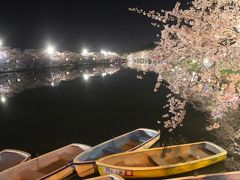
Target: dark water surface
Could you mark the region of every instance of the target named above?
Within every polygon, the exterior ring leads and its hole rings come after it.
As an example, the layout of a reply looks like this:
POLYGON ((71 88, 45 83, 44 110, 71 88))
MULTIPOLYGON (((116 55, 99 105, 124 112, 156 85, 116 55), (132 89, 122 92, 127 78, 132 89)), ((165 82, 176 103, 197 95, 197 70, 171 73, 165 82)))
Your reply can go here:
MULTIPOLYGON (((6 98, 6 102, 0 104, 0 125, 1 129, 0 134, 1 137, 0 150, 8 148, 20 149, 29 152, 34 156, 51 151, 71 143, 84 143, 92 146, 119 135, 140 127, 159 129, 158 125, 156 121, 161 120, 161 116, 165 113, 162 109, 166 102, 167 89, 162 87, 158 93, 153 92, 157 76, 155 73, 147 73, 142 80, 137 79, 138 72, 130 69, 118 69, 113 73, 105 74, 104 69, 108 72, 111 67, 88 67, 87 69, 75 70, 71 69, 65 70, 50 70, 47 72, 28 72, 28 76, 22 73, 2 77, 1 83, 8 81, 2 79, 11 77, 12 82, 16 75, 22 78, 19 84, 26 83, 20 91, 17 85, 6 98), (41 85, 35 84, 36 79, 41 80, 41 85), (87 77, 83 73, 88 73, 92 75, 87 77), (71 78, 66 78, 66 74, 70 75, 72 74, 71 78), (47 78, 43 76, 48 74, 47 78), (54 79, 54 82, 48 79, 54 79), (57 80, 53 76, 59 78, 57 80), (64 77, 61 72, 64 72, 64 77)), ((184 125, 172 134, 167 135, 168 144, 177 144, 194 142, 204 140, 212 140, 213 138, 205 129, 206 120, 204 114, 196 111, 189 105, 184 125)), ((224 163, 220 163, 197 172, 219 172, 224 170, 224 163)))

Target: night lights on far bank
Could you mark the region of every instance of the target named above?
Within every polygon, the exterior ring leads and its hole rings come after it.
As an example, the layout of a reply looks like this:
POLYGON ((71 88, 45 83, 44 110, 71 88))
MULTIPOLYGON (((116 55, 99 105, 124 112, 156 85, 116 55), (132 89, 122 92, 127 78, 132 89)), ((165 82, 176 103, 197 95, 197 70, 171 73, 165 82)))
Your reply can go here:
POLYGON ((52 55, 56 50, 54 46, 50 45, 49 44, 46 48, 46 52, 50 55, 52 55))
POLYGON ((83 56, 87 56, 89 53, 88 49, 84 48, 82 51, 81 55, 83 56))
MULTIPOLYGON (((103 50, 103 49, 98 52, 100 53, 96 52, 92 52, 88 50, 90 49, 84 48, 83 48, 80 53, 83 57, 93 56, 92 60, 96 60, 96 57, 94 56, 97 56, 101 54, 106 58, 111 57, 117 56, 119 55, 115 52, 103 50)), ((60 54, 56 48, 57 47, 53 44, 51 44, 49 43, 43 50, 46 55, 51 57, 52 58, 56 55, 60 54)), ((1 38, 0 40, 0 48, 4 47, 3 46, 3 42, 1 38)), ((69 58, 66 58, 66 61, 69 61, 69 58)))

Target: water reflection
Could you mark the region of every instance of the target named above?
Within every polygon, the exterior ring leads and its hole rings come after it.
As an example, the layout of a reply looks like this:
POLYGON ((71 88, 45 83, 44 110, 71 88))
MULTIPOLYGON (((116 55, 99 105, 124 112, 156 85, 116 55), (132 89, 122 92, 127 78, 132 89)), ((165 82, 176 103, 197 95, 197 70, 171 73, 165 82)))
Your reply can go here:
POLYGON ((105 76, 113 74, 120 70, 121 64, 114 63, 116 64, 109 64, 89 66, 70 67, 62 68, 54 68, 37 71, 31 71, 12 73, 6 73, 0 74, 0 99, 2 104, 5 104, 7 102, 7 98, 24 91, 27 89, 31 89, 44 86, 49 86, 56 87, 60 82, 72 80, 78 78, 82 78, 85 80, 89 80, 90 77, 99 76, 105 77, 105 76))

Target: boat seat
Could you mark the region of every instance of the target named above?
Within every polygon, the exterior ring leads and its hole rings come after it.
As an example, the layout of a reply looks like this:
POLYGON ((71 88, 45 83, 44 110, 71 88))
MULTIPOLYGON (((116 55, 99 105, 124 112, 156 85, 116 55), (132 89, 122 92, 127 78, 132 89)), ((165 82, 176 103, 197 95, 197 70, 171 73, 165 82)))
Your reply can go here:
POLYGON ((20 179, 24 179, 22 180, 27 179, 37 179, 45 176, 45 174, 37 171, 35 171, 31 169, 26 169, 24 170, 19 173, 20 179))
POLYGON ((72 154, 64 152, 63 152, 59 154, 58 153, 58 157, 63 160, 68 161, 69 161, 69 162, 73 160, 73 158, 72 154))
POLYGON ((129 141, 121 147, 122 151, 127 151, 137 146, 142 143, 142 142, 136 139, 129 139, 129 141))
POLYGON ((69 162, 62 159, 59 159, 59 160, 52 162, 44 167, 43 167, 37 171, 45 174, 48 174, 56 170, 57 170, 62 167, 68 164, 69 164, 69 162))
POLYGON ((167 165, 168 163, 162 158, 159 157, 161 156, 155 155, 148 155, 148 158, 150 162, 156 166, 167 165))
POLYGON ((201 159, 202 158, 210 156, 206 153, 200 148, 195 148, 193 149, 189 152, 189 154, 197 159, 201 159))

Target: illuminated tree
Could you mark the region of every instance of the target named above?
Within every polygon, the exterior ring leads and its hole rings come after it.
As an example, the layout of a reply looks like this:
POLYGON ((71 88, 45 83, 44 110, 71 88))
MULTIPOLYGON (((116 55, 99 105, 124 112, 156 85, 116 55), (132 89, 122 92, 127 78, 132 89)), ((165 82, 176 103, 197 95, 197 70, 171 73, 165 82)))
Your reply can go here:
POLYGON ((201 102, 202 106, 205 110, 210 112, 214 124, 206 129, 211 130, 221 125, 217 121, 223 118, 226 113, 239 110, 240 99, 239 95, 240 89, 240 0, 194 0, 188 10, 181 10, 181 4, 178 2, 172 11, 163 11, 159 12, 153 11, 146 11, 136 8, 130 8, 131 11, 135 11, 148 17, 152 18, 154 22, 152 23, 155 27, 163 29, 159 35, 160 39, 155 49, 151 51, 143 51, 144 56, 139 53, 133 53, 128 56, 129 61, 133 63, 133 59, 141 58, 143 56, 147 57, 151 62, 149 66, 144 70, 153 70, 160 74, 156 86, 155 91, 160 87, 160 83, 164 78, 169 84, 169 89, 173 92, 169 96, 169 103, 167 106, 171 111, 163 117, 166 118, 165 125, 170 131, 182 123, 185 112, 184 107, 187 101, 201 102))

